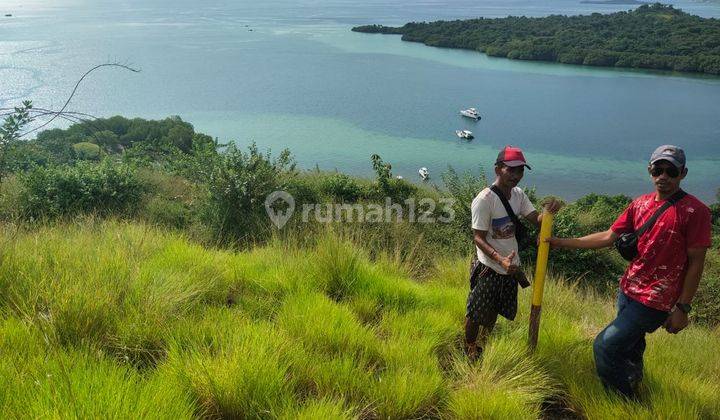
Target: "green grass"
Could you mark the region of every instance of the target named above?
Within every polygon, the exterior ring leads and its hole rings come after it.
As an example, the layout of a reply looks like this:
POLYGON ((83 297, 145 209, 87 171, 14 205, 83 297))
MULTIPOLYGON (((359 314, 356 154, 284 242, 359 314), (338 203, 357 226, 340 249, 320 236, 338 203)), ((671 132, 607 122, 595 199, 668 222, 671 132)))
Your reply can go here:
POLYGON ((201 248, 178 234, 138 224, 87 219, 81 222, 29 229, 4 226, 0 251, 0 408, 4 418, 84 417, 344 419, 359 418, 536 418, 544 416, 549 402, 557 413, 594 419, 629 418, 713 418, 720 414, 720 355, 720 331, 694 326, 675 336, 661 331, 649 336, 643 403, 629 403, 604 392, 593 370, 592 339, 614 315, 611 300, 555 276, 546 285, 539 347, 531 356, 526 347, 529 290, 520 291, 520 310, 515 322, 500 321, 488 344, 482 363, 469 366, 461 351, 467 268, 466 259, 437 258, 421 279, 410 279, 407 262, 390 250, 387 254, 373 253, 352 244, 342 233, 329 231, 311 239, 276 239, 266 246, 238 253, 201 248))

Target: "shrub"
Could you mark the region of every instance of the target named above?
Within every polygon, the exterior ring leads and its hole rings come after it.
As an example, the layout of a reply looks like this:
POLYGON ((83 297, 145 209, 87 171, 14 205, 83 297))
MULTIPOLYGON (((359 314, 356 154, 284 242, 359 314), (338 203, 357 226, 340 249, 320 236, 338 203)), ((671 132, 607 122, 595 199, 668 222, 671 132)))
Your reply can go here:
POLYGON ((191 219, 191 213, 183 203, 158 196, 151 196, 143 207, 143 217, 150 222, 156 224, 181 229, 187 227, 191 219))
MULTIPOLYGON (((627 207, 631 199, 623 195, 610 196, 594 194, 590 194, 563 208, 556 216, 554 224, 554 235, 561 237, 576 237, 607 230, 618 216, 627 207)), ((613 251, 579 250, 558 250, 552 253, 552 262, 556 271, 562 272, 569 277, 588 275, 592 277, 600 277, 609 282, 614 282, 624 269, 624 262, 613 251)))
POLYGON ((296 213, 303 204, 310 204, 322 202, 320 191, 316 184, 313 183, 311 179, 306 176, 297 176, 293 173, 289 174, 289 176, 285 176, 281 183, 284 185, 284 190, 288 193, 293 196, 296 206, 296 213))
POLYGON ((354 202, 361 198, 363 192, 361 186, 352 178, 344 174, 339 173, 337 174, 333 174, 325 178, 321 181, 320 188, 321 192, 340 202, 354 202))
POLYGON ((231 144, 228 149, 218 160, 217 164, 211 171, 208 186, 209 194, 205 214, 205 218, 221 242, 235 242, 261 239, 270 222, 265 209, 265 199, 272 192, 285 189, 287 175, 294 172, 294 166, 289 151, 284 150, 277 159, 271 159, 270 153, 262 154, 253 143, 249 148, 248 152, 244 153, 231 144))
POLYGON ((73 145, 73 149, 77 158, 81 160, 99 160, 101 153, 101 148, 96 144, 88 142, 81 142, 73 145))
POLYGON ((15 219, 19 217, 20 204, 23 193, 22 185, 15 175, 4 178, 0 184, 0 218, 7 220, 10 219, 15 219))
POLYGON ((74 166, 39 167, 19 176, 23 189, 20 206, 22 215, 30 219, 51 218, 82 213, 97 212, 103 214, 120 214, 134 210, 139 202, 145 187, 138 179, 133 167, 107 159, 100 163, 80 162, 74 166))
POLYGON ((187 228, 196 218, 198 203, 202 197, 203 191, 195 184, 182 177, 162 171, 141 167, 138 171, 138 177, 147 187, 148 191, 138 212, 139 218, 153 223, 176 228, 187 228))
POLYGON ((450 196, 454 200, 453 207, 455 214, 454 222, 459 228, 468 230, 471 225, 471 203, 478 193, 488 186, 487 178, 482 167, 480 167, 478 175, 474 175, 471 171, 466 171, 460 176, 453 167, 449 166, 448 171, 442 174, 442 179, 449 192, 450 196))

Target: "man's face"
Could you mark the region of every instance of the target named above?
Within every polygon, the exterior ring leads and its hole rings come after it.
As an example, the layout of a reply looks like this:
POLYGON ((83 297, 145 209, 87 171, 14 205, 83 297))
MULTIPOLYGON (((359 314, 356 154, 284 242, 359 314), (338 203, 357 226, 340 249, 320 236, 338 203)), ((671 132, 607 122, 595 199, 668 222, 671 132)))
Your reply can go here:
POLYGON ((674 192, 679 188, 681 179, 684 179, 687 173, 687 169, 683 167, 679 169, 671 163, 665 160, 661 160, 647 167, 657 192, 665 194, 674 192))
POLYGON ((524 174, 524 166, 512 167, 507 166, 501 163, 501 164, 496 165, 495 170, 496 175, 498 178, 501 185, 508 188, 513 188, 518 185, 524 174))

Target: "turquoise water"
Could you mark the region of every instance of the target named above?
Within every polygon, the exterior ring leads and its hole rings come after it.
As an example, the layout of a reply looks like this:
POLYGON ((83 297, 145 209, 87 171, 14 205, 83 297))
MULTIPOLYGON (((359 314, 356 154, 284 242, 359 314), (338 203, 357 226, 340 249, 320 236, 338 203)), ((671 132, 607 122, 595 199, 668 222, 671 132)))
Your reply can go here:
MULTIPOLYGON (((492 58, 474 52, 433 48, 400 41, 399 37, 351 33, 352 25, 370 23, 401 24, 407 21, 515 15, 570 14, 620 10, 628 7, 581 4, 577 1, 489 1, 367 2, 359 4, 345 0, 281 1, 266 5, 250 2, 215 1, 211 6, 188 1, 126 1, 119 5, 106 1, 11 1, 0 4, 0 16, 12 12, 13 18, 0 18, 0 106, 8 106, 28 97, 39 106, 59 108, 82 73, 97 63, 116 60, 141 68, 139 75, 110 69, 95 74, 84 83, 69 108, 99 116, 122 115, 154 118, 178 114, 205 133, 245 145, 255 141, 261 148, 290 149, 302 167, 334 169, 361 175, 371 175, 370 154, 377 153, 392 164, 394 173, 416 180, 418 167, 427 166, 436 181, 449 164, 459 170, 489 168, 502 144, 521 145, 533 167, 523 183, 537 186, 539 192, 574 198, 589 192, 638 194, 651 188, 645 170, 647 157, 657 144, 677 143, 687 150, 690 172, 685 185, 689 191, 710 202, 720 184, 720 78, 523 62, 492 58), (459 108, 476 106, 484 117, 478 124, 457 116, 459 108), (471 143, 456 139, 454 129, 470 128, 477 136, 471 143)), ((677 6, 702 16, 720 16, 719 4, 686 2, 677 6)))

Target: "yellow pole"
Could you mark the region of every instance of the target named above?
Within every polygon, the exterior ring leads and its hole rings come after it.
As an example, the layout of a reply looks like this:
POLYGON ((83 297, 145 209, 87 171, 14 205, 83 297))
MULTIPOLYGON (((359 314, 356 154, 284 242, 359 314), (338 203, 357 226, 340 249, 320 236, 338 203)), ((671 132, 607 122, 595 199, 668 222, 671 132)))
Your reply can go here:
POLYGON ((535 275, 534 275, 529 327, 529 345, 531 350, 534 350, 537 344, 544 285, 545 278, 549 253, 549 244, 544 240, 550 237, 552 233, 553 215, 544 209, 540 230, 538 251, 535 275))

